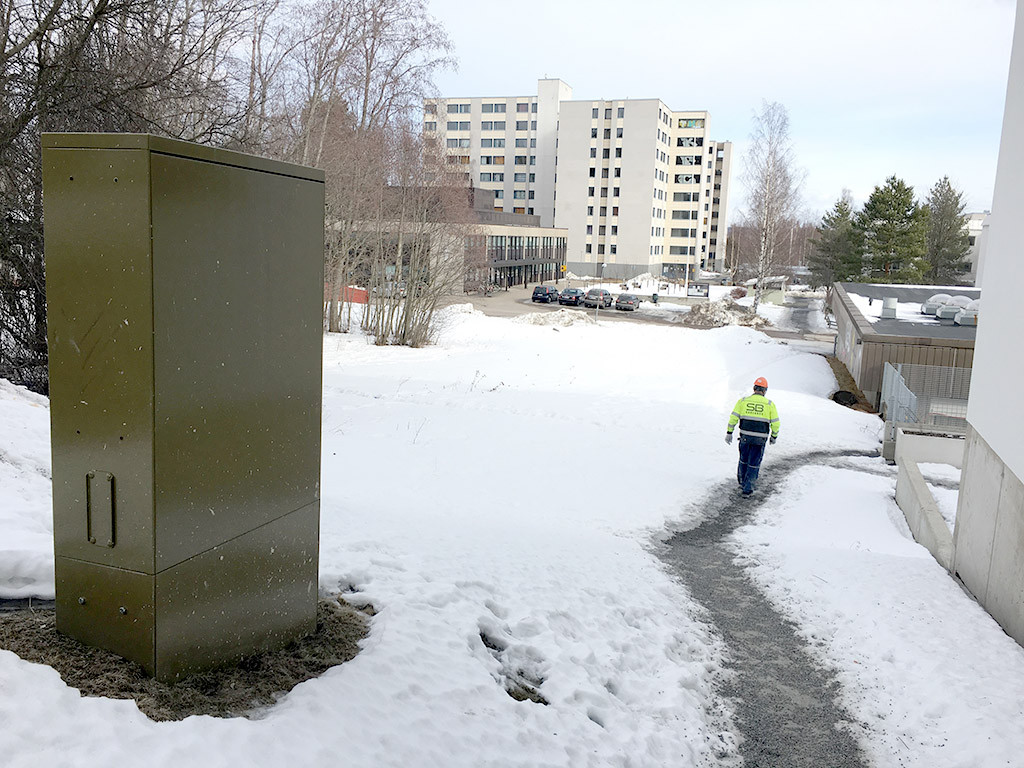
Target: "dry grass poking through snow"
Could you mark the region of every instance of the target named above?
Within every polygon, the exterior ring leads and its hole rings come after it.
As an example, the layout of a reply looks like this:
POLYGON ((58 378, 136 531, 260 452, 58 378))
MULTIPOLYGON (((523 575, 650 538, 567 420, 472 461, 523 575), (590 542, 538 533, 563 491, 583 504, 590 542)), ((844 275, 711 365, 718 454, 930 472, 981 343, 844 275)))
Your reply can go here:
POLYGON ((270 706, 295 686, 355 657, 359 651, 358 643, 368 632, 368 615, 337 599, 321 600, 318 605, 316 629, 312 635, 291 643, 283 649, 246 658, 235 664, 192 676, 173 684, 161 683, 147 676, 138 665, 108 651, 90 647, 56 632, 54 610, 23 610, 0 613, 0 648, 12 651, 25 660, 54 667, 68 686, 80 689, 81 695, 134 700, 142 712, 155 721, 179 720, 201 714, 223 717, 251 717, 270 706))
POLYGON ((756 328, 761 328, 772 325, 768 320, 755 313, 750 309, 738 304, 730 297, 726 296, 718 300, 694 305, 688 313, 682 317, 681 323, 687 326, 699 328, 715 328, 730 325, 735 325, 756 328))

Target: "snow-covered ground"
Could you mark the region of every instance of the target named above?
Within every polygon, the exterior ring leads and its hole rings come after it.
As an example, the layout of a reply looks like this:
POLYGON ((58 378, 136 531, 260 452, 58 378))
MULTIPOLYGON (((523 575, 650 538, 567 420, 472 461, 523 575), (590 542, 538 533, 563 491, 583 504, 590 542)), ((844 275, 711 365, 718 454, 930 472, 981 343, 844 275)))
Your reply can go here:
POLYGON ((961 478, 961 469, 954 466, 942 463, 920 463, 918 467, 935 500, 940 513, 952 533, 955 527, 958 498, 958 490, 961 478))
MULTIPOLYGON (((748 329, 731 327, 708 331, 634 323, 535 324, 482 316, 465 306, 450 308, 438 346, 418 350, 372 346, 357 334, 325 338, 320 587, 378 609, 358 658, 298 687, 256 720, 193 717, 178 723, 151 723, 131 702, 81 698, 52 671, 0 651, 0 763, 6 766, 137 764, 227 766, 687 766, 709 761, 724 724, 709 713, 729 711, 711 689, 726 650, 684 590, 652 553, 652 540, 701 519, 700 498, 735 469, 736 451, 722 440, 729 411, 758 375, 766 376, 782 417, 782 433, 765 462, 815 449, 874 449, 880 439, 878 418, 842 408, 826 398, 835 385, 826 361, 748 329), (515 701, 503 689, 507 675, 533 679, 549 705, 515 701)), ((801 469, 735 538, 737 556, 846 684, 842 698, 859 722, 858 733, 879 766, 1010 766, 1024 751, 1024 655, 909 536, 892 499, 894 481, 880 460, 864 459, 847 469, 801 469)), ((0 595, 53 595, 46 401, 3 383, 0 396, 0 595)))

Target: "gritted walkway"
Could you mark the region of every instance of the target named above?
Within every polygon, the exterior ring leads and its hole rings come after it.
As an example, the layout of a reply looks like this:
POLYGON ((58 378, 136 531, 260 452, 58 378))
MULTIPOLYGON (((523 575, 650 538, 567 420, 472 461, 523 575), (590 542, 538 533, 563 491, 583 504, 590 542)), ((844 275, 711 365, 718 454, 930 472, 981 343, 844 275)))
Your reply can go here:
POLYGON ((716 487, 705 504, 708 512, 699 527, 671 536, 662 555, 705 610, 727 646, 726 669, 731 673, 722 680, 719 692, 733 702, 741 741, 739 752, 746 768, 866 768, 868 763, 846 725, 851 721, 837 703, 839 686, 833 675, 813 660, 806 642, 797 635, 795 625, 778 613, 738 564, 725 541, 734 530, 748 522, 757 506, 768 500, 789 473, 808 464, 841 465, 844 457, 877 455, 873 453, 818 453, 789 458, 765 467, 756 495, 748 500, 739 496, 733 477, 716 487))

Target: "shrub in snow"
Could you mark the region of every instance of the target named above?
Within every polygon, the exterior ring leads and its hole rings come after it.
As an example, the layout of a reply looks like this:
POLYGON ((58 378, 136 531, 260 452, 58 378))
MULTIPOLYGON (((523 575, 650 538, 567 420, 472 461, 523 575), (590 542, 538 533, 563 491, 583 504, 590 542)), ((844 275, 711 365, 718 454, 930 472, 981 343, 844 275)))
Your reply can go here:
POLYGON ((715 301, 696 305, 680 320, 683 324, 691 327, 708 328, 720 327, 728 325, 735 325, 759 328, 770 325, 769 321, 747 308, 739 305, 731 298, 727 296, 715 301))
POLYGON ((740 287, 736 287, 731 290, 729 295, 733 298, 736 299, 744 297, 747 295, 747 289, 740 287))

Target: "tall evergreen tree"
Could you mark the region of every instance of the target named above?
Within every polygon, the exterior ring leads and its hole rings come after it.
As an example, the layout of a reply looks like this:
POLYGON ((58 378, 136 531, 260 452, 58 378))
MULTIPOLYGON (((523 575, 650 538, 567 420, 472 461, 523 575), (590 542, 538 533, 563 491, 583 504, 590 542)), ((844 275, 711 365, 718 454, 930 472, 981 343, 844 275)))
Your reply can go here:
POLYGON ((957 282, 971 267, 967 257, 970 247, 962 192, 955 189, 946 175, 933 186, 926 201, 929 212, 929 223, 926 242, 927 246, 926 257, 929 266, 925 276, 930 282, 938 284, 949 284, 957 282))
POLYGON ((812 250, 808 258, 808 264, 811 274, 811 280, 814 287, 824 286, 830 291, 833 282, 860 279, 863 267, 863 248, 860 233, 854 224, 854 214, 852 197, 849 191, 844 189, 842 195, 831 210, 823 216, 817 237, 812 240, 812 250))
POLYGON ((913 188, 897 177, 891 175, 883 186, 876 186, 861 212, 855 218, 855 226, 863 239, 865 256, 870 266, 872 279, 888 282, 914 283, 923 282, 928 265, 925 259, 928 209, 920 205, 914 198, 913 188))

